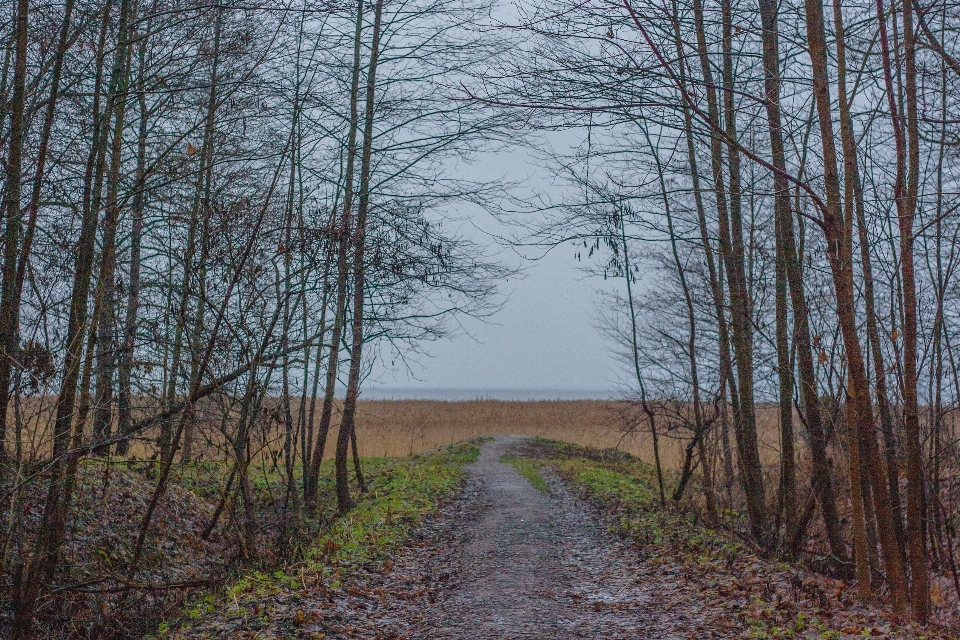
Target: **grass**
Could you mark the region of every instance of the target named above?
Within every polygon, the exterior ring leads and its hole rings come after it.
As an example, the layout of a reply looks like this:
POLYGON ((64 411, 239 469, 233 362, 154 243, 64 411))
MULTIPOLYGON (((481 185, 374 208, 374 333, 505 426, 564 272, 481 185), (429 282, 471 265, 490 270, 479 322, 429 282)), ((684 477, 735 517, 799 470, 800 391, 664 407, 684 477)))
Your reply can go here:
MULTIPOLYGON (((457 401, 417 400, 360 400, 356 417, 360 455, 366 458, 407 456, 475 438, 505 433, 525 435, 604 448, 618 448, 649 462, 653 461, 652 440, 644 422, 625 433, 627 422, 636 423, 637 409, 621 402, 600 400, 511 401, 483 400, 457 401)), ((195 409, 198 420, 193 453, 197 462, 225 459, 229 446, 218 429, 223 416, 215 403, 202 403, 195 409)), ((26 422, 33 425, 25 435, 24 451, 27 459, 44 458, 49 449, 53 402, 51 398, 30 400, 25 407, 26 422)), ((671 420, 662 416, 658 423, 662 433, 659 441, 662 464, 667 469, 678 469, 683 463, 685 441, 690 436, 686 429, 671 430, 671 420)), ((757 409, 758 430, 764 463, 776 464, 779 445, 777 409, 774 405, 759 405, 757 409)), ((275 425, 265 433, 257 432, 252 450, 254 459, 282 450, 283 435, 275 425)), ((131 443, 130 457, 146 460, 155 454, 156 431, 148 431, 131 443)), ((328 442, 336 442, 341 401, 336 401, 328 442)), ((156 408, 144 400, 137 417, 151 415, 156 408)), ((275 398, 268 398, 263 413, 268 413, 275 398)), ((324 458, 333 457, 333 447, 328 445, 324 458)), ((300 409, 295 401, 291 409, 296 416, 300 409)))
POLYGON ((727 536, 703 526, 696 511, 663 507, 659 501, 654 467, 623 451, 599 449, 537 438, 529 447, 529 455, 540 464, 549 464, 565 482, 578 488, 586 498, 615 516, 617 525, 621 532, 646 547, 659 548, 669 547, 674 553, 704 559, 725 558, 742 551, 741 545, 727 536))
POLYGON ((551 491, 549 485, 539 474, 539 470, 542 465, 537 461, 524 458, 518 458, 510 456, 503 456, 500 461, 509 464, 536 489, 549 494, 551 491))
POLYGON ((692 505, 660 504, 654 469, 648 464, 622 451, 604 450, 538 438, 528 445, 520 465, 531 470, 547 464, 572 488, 610 517, 612 530, 634 542, 640 554, 656 566, 666 566, 681 579, 690 579, 724 603, 724 619, 740 625, 756 639, 883 637, 936 638, 959 637, 932 631, 926 636, 885 616, 877 609, 870 615, 855 607, 848 584, 759 556, 753 548, 727 531, 713 529, 706 525, 692 505))
POLYGON ((367 459, 364 464, 369 480, 369 492, 358 499, 356 507, 345 516, 334 519, 330 527, 317 536, 305 551, 303 560, 284 570, 271 573, 252 572, 242 576, 226 587, 219 595, 207 594, 194 603, 181 620, 161 625, 157 638, 204 637, 217 634, 217 626, 241 620, 244 626, 256 629, 259 620, 268 621, 271 615, 271 603, 307 589, 307 585, 328 589, 339 589, 345 576, 360 568, 371 568, 387 560, 409 537, 417 525, 460 487, 464 476, 463 466, 477 459, 480 441, 471 441, 413 457, 367 459))
POLYGON ((449 496, 459 487, 463 476, 462 466, 475 461, 479 453, 478 443, 464 443, 440 451, 405 459, 390 460, 366 496, 359 500, 355 509, 343 517, 336 520, 332 528, 313 543, 306 556, 308 570, 330 574, 354 566, 382 559, 406 540, 413 528, 428 514, 436 509, 440 501, 449 496))

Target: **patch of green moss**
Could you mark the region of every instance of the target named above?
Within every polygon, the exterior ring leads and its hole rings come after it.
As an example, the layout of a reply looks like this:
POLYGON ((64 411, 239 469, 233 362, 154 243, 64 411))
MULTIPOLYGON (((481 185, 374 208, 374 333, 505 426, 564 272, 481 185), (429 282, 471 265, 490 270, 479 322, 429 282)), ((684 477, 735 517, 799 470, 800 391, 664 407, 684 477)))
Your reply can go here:
POLYGON ((543 464, 549 464, 566 483, 579 489, 585 497, 603 507, 605 511, 615 515, 616 525, 622 533, 642 544, 658 547, 669 546, 675 551, 691 555, 703 562, 730 554, 731 540, 704 526, 695 513, 672 505, 662 506, 658 495, 655 469, 632 455, 618 450, 590 448, 568 443, 535 438, 525 450, 525 456, 543 464))
POLYGON ((542 465, 539 461, 523 458, 518 458, 510 456, 503 456, 500 461, 510 465, 535 488, 545 493, 551 493, 549 485, 539 474, 539 470, 542 465))
POLYGON ((478 454, 477 445, 457 446, 451 449, 394 461, 351 512, 336 520, 331 528, 319 537, 305 555, 310 570, 326 573, 346 566, 362 564, 381 559, 403 542, 424 516, 436 509, 439 501, 448 496, 459 486, 463 475, 462 466, 475 460, 478 454))
MULTIPOLYGON (((383 562, 405 542, 418 524, 461 486, 464 475, 462 467, 476 460, 479 454, 480 440, 474 440, 408 458, 373 458, 362 461, 368 482, 368 492, 360 496, 354 509, 341 517, 332 518, 330 526, 320 533, 304 551, 302 563, 269 574, 258 571, 249 572, 225 587, 215 607, 213 597, 208 594, 202 597, 185 613, 180 630, 208 619, 244 617, 247 612, 262 606, 267 597, 301 589, 306 583, 321 580, 328 588, 337 589, 342 583, 344 575, 356 567, 383 562)), ((162 624, 156 637, 179 637, 172 625, 162 624)), ((332 496, 327 495, 320 507, 321 514, 333 508, 332 496)), ((331 494, 332 485, 327 488, 324 493, 331 494)))

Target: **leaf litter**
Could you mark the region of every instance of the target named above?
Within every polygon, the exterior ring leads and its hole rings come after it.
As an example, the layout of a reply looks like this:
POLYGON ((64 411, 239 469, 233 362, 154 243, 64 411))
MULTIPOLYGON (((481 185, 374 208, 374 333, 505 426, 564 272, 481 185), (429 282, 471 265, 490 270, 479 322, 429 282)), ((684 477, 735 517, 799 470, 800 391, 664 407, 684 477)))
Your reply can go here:
POLYGON ((405 545, 383 563, 369 563, 325 577, 316 576, 271 597, 262 609, 251 609, 245 619, 223 626, 207 626, 205 636, 248 638, 371 638, 381 640, 417 639, 552 638, 722 639, 727 638, 958 638, 957 630, 931 625, 923 629, 901 624, 880 605, 856 603, 852 586, 812 572, 762 559, 743 547, 727 546, 717 554, 690 553, 690 546, 676 542, 692 533, 666 530, 638 536, 622 506, 581 484, 569 468, 546 461, 539 472, 550 491, 535 488, 517 472, 508 459, 522 453, 530 441, 510 435, 485 444, 458 498, 444 504, 414 531, 405 545))

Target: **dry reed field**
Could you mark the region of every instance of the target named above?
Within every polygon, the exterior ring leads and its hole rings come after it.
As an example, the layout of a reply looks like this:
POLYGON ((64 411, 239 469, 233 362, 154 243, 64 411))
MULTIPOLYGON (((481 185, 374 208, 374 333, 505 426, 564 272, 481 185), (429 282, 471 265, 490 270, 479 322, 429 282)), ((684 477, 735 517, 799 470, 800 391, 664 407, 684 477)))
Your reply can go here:
POLYGON ((574 442, 605 448, 620 446, 628 450, 641 448, 641 443, 634 435, 625 436, 618 427, 618 408, 615 402, 591 400, 551 401, 502 401, 482 399, 467 401, 401 400, 372 400, 359 402, 357 422, 359 444, 362 455, 381 456, 407 455, 476 437, 500 434, 520 434, 574 442))
MULTIPOLYGON (((366 456, 396 456, 407 455, 476 437, 501 434, 516 434, 540 437, 600 448, 619 448, 651 463, 654 459, 652 441, 647 422, 642 419, 637 427, 628 431, 623 412, 635 415, 638 409, 617 401, 589 400, 503 401, 481 399, 469 401, 399 400, 362 400, 358 406, 357 429, 360 454, 366 456)), ((757 415, 763 457, 773 462, 780 452, 775 407, 761 407, 757 415)), ((660 436, 661 459, 665 468, 676 469, 682 465, 685 444, 689 437, 689 431, 679 429, 674 437, 667 433, 660 436)), ((662 429, 667 424, 661 420, 657 426, 662 429)))
MULTIPOLYGON (((654 456, 649 424, 635 404, 611 400, 567 400, 511 401, 478 399, 453 401, 431 400, 362 400, 358 403, 357 430, 360 455, 366 457, 389 457, 410 455, 478 437, 505 434, 527 435, 599 448, 618 448, 652 464, 654 456)), ((25 402, 23 408, 23 447, 29 459, 49 446, 53 404, 52 398, 25 402)), ((218 412, 207 406, 197 412, 198 430, 194 451, 203 459, 218 459, 227 446, 216 426, 220 419, 218 412)), ((683 463, 684 449, 690 437, 690 430, 671 428, 671 421, 663 415, 657 415, 661 461, 665 469, 679 469, 683 463)), ((758 406, 758 428, 762 459, 765 464, 776 463, 780 451, 776 407, 758 406)), ((280 451, 283 437, 278 425, 272 421, 253 430, 259 443, 253 450, 280 451)), ((132 443, 129 454, 132 458, 149 458, 155 455, 156 428, 140 434, 132 443)), ((337 400, 324 458, 333 458, 342 402, 337 400)), ((260 421, 269 421, 271 400, 267 400, 260 421)), ((299 416, 299 402, 295 400, 291 410, 294 417, 299 416)), ((318 402, 313 423, 319 423, 320 407, 318 402)))

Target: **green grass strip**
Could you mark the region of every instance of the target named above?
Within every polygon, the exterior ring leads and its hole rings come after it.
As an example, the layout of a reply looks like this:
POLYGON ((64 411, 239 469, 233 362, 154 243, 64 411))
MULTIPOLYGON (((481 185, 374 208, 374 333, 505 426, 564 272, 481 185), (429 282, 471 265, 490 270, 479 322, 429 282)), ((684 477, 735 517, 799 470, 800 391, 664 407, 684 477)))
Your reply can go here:
POLYGON ((503 456, 500 461, 509 464, 535 488, 545 493, 552 493, 548 484, 539 474, 538 471, 542 465, 539 461, 522 458, 518 458, 507 456, 503 456))
POLYGON ((219 595, 209 593, 199 598, 180 621, 161 623, 156 637, 174 638, 191 627, 212 620, 247 619, 254 607, 263 616, 270 616, 263 604, 285 592, 296 593, 319 578, 330 589, 339 589, 344 577, 354 568, 382 562, 403 545, 421 522, 460 487, 465 473, 462 467, 475 461, 479 454, 478 440, 460 444, 407 458, 380 458, 363 460, 370 479, 370 490, 358 500, 355 508, 343 517, 336 518, 328 529, 320 534, 305 551, 303 561, 286 569, 270 573, 250 572, 229 584, 219 595))

